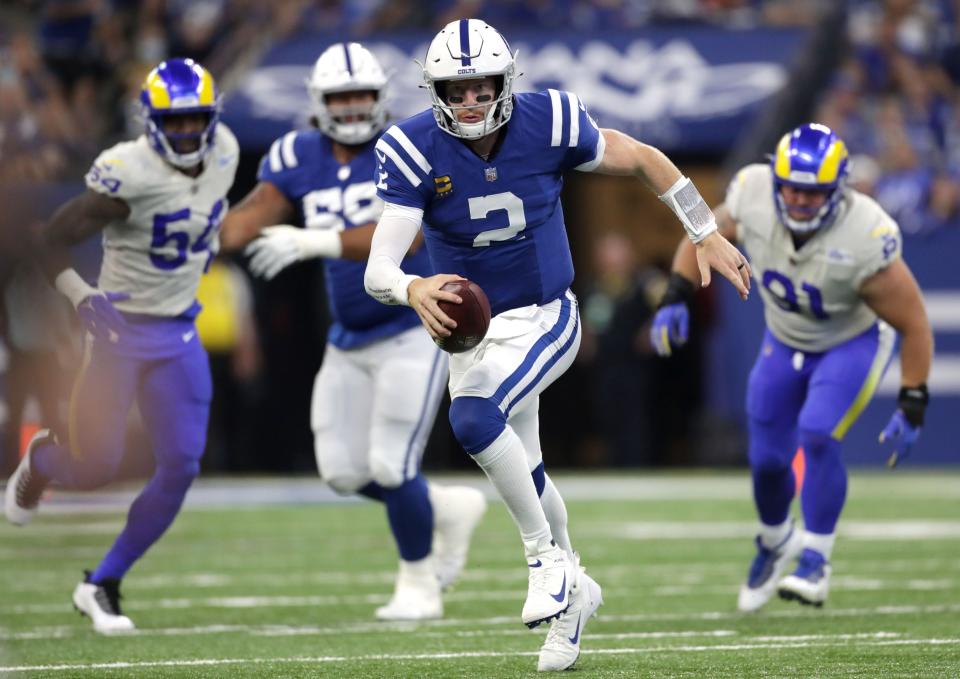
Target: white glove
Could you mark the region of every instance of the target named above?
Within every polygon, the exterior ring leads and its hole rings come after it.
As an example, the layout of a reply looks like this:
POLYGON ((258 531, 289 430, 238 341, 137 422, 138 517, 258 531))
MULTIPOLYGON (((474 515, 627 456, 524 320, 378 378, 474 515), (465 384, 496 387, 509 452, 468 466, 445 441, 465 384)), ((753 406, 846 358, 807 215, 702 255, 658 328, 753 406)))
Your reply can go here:
POLYGON ((287 225, 275 225, 263 229, 259 237, 247 246, 244 253, 250 257, 249 267, 254 275, 270 280, 287 267, 299 261, 319 257, 338 258, 342 252, 342 242, 338 231, 305 229, 287 225))

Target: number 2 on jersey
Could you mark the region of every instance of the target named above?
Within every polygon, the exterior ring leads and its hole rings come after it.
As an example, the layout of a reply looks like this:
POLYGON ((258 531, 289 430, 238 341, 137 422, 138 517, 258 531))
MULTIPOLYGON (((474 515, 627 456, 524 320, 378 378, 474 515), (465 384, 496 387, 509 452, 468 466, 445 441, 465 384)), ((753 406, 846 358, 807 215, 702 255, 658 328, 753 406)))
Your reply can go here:
MULTIPOLYGON (((802 313, 796 289, 791 279, 776 270, 765 270, 762 279, 763 286, 772 294, 780 308, 789 312, 802 313)), ((823 307, 822 293, 818 288, 804 281, 801 285, 801 290, 807 294, 810 304, 810 310, 814 317, 821 320, 825 320, 829 318, 823 307)))
POLYGON ((473 242, 473 247, 485 247, 496 241, 504 241, 512 239, 527 227, 522 199, 511 192, 505 192, 485 196, 469 198, 468 205, 471 219, 477 220, 486 218, 489 213, 499 210, 503 210, 507 212, 508 226, 500 228, 483 231, 476 236, 473 242))

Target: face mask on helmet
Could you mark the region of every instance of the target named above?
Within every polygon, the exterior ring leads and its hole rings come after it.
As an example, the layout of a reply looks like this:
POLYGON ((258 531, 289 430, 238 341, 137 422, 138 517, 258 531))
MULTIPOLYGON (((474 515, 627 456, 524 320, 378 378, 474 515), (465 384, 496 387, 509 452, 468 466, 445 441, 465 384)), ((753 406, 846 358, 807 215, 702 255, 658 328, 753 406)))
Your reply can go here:
POLYGON ((378 61, 371 52, 358 43, 338 43, 326 49, 317 60, 311 75, 307 82, 307 87, 313 106, 317 126, 323 133, 342 144, 353 145, 365 143, 382 130, 386 123, 387 113, 384 98, 386 77, 378 61), (341 96, 349 93, 369 93, 373 95, 372 101, 362 101, 365 97, 359 94, 355 97, 341 96))
POLYGON ((161 63, 146 78, 140 96, 147 136, 153 149, 173 166, 186 169, 198 166, 210 150, 214 142, 216 125, 219 119, 220 103, 215 82, 208 71, 191 59, 172 59, 161 63))
POLYGON ((507 123, 513 111, 512 89, 515 76, 516 56, 500 33, 484 22, 476 19, 464 19, 449 23, 431 42, 423 66, 424 79, 431 98, 435 120, 442 130, 454 136, 465 139, 476 139, 487 135, 507 123), (473 81, 485 77, 493 78, 494 90, 491 100, 465 106, 448 100, 448 91, 459 81, 473 81), (464 111, 481 111, 481 120, 463 121, 464 111))
POLYGON ((773 175, 773 197, 777 215, 782 224, 795 234, 810 234, 829 225, 836 216, 844 191, 848 169, 848 153, 844 144, 831 129, 819 124, 808 124, 799 127, 782 137, 771 160, 773 175), (823 204, 815 207, 787 204, 783 190, 785 186, 801 190, 822 192, 827 197, 823 204), (791 216, 791 211, 799 216, 791 216))

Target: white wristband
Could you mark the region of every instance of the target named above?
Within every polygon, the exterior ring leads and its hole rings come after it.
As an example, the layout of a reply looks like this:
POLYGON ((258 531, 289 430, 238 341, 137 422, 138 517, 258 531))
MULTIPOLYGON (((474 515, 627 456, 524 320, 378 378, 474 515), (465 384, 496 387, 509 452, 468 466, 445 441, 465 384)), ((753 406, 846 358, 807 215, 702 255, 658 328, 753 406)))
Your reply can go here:
POLYGON ((682 176, 662 195, 658 198, 670 207, 680 220, 689 238, 695 243, 699 243, 712 233, 718 229, 714 215, 703 199, 696 187, 689 178, 682 176))
POLYGON ((306 259, 319 257, 324 258, 339 258, 343 251, 341 232, 334 230, 323 230, 307 229, 302 231, 300 242, 302 259, 306 259))
POLYGON ((98 290, 90 285, 72 268, 67 268, 55 277, 55 285, 56 289, 66 296, 75 308, 79 306, 85 299, 93 295, 98 294, 98 290))

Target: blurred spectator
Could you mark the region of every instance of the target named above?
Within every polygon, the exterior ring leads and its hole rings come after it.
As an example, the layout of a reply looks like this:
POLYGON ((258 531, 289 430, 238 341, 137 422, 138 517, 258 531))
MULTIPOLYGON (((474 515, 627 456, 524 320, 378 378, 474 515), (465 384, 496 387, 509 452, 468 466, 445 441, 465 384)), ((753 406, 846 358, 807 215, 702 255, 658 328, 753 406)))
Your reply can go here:
POLYGON ((855 164, 865 168, 858 181, 861 188, 875 197, 908 234, 927 234, 959 224, 960 202, 957 180, 960 164, 956 86, 952 82, 944 60, 957 53, 957 15, 954 3, 934 0, 886 0, 882 2, 861 0, 851 3, 848 30, 853 52, 820 103, 816 119, 834 128, 847 144, 852 153, 861 156, 855 164))
POLYGON ((15 34, 0 54, 0 158, 4 159, 0 167, 0 181, 46 181, 64 175, 72 160, 86 148, 69 108, 56 82, 40 61, 29 37, 23 34, 15 34))
POLYGON ((648 464, 659 457, 661 441, 654 434, 657 425, 653 420, 657 385, 655 381, 658 361, 649 343, 648 328, 654 312, 656 295, 663 292, 664 279, 660 272, 639 270, 631 241, 621 233, 608 231, 593 242, 592 273, 583 289, 582 306, 583 338, 578 360, 588 364, 591 416, 606 449, 606 463, 620 466, 648 464))
POLYGON ((66 299, 51 287, 38 268, 31 264, 20 264, 5 282, 1 282, 0 326, 7 351, 6 389, 4 393, 7 416, 3 429, 0 469, 6 474, 11 473, 19 458, 22 425, 26 424, 24 416, 32 404, 40 416, 33 424, 41 423, 66 436, 65 419, 66 403, 72 367, 75 363, 72 323, 72 310, 66 299))

